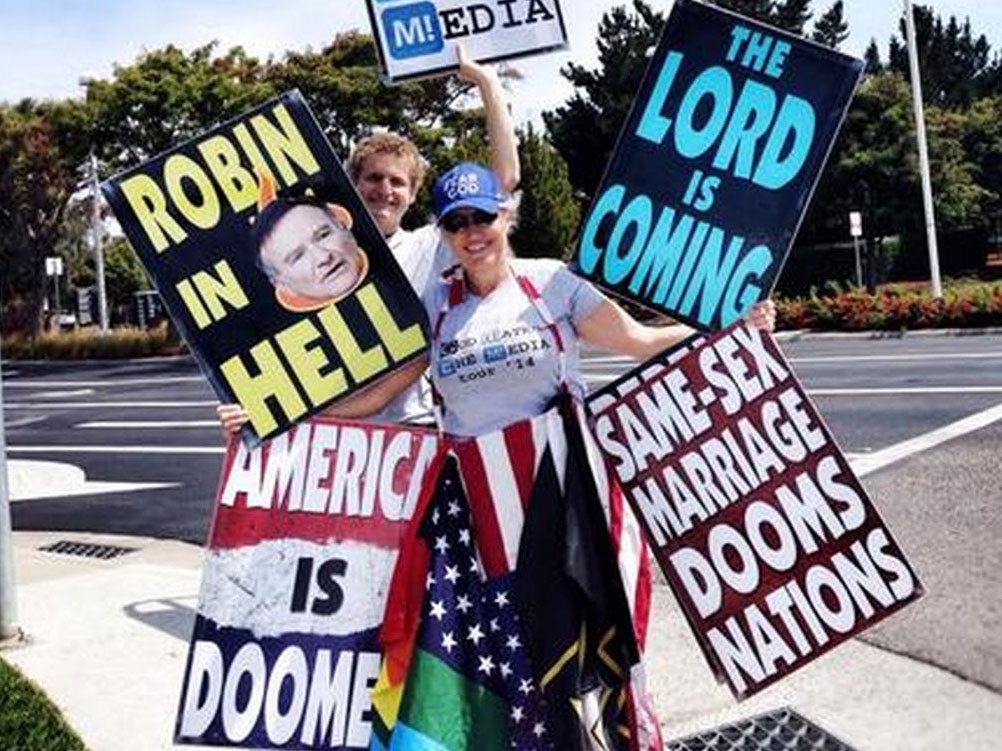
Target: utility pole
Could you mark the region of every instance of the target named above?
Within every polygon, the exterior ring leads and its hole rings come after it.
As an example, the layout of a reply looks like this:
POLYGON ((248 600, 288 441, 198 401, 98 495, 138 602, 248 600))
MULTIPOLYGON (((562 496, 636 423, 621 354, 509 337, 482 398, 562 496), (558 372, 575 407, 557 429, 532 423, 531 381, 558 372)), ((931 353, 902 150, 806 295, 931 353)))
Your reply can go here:
POLYGON ((20 637, 21 632, 17 624, 17 608, 13 566, 13 549, 5 438, 4 428, 2 382, 0 382, 0 645, 7 641, 20 637))
POLYGON ((92 211, 91 232, 93 237, 96 266, 99 318, 99 330, 102 335, 107 333, 109 329, 105 281, 105 275, 103 249, 102 226, 100 211, 101 197, 99 184, 98 165, 96 156, 92 150, 89 157, 89 175, 91 183, 92 211))
POLYGON ((919 155, 923 200, 926 224, 926 231, 931 275, 932 295, 940 300, 943 296, 940 274, 932 189, 927 149, 923 102, 922 98, 914 16, 911 0, 904 0, 905 22, 909 59, 915 121, 919 155))

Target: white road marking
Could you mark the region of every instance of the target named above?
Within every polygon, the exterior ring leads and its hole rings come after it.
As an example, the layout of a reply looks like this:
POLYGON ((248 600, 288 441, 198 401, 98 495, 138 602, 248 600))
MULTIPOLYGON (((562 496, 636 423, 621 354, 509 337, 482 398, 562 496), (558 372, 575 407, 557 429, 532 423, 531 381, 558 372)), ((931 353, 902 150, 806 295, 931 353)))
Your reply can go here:
POLYGON ((1002 358, 1002 352, 986 352, 984 353, 926 354, 874 355, 817 356, 788 358, 789 363, 831 363, 854 362, 900 362, 942 360, 964 360, 997 359, 1002 358))
POLYGON ((851 463, 854 471, 861 477, 897 462, 919 452, 932 448, 952 439, 983 428, 1002 419, 1002 404, 1000 404, 932 431, 865 455, 856 455, 851 463))
MULTIPOLYGON (((997 352, 971 353, 904 354, 894 355, 853 355, 797 357, 787 358, 788 362, 795 364, 843 363, 860 362, 904 362, 944 360, 950 361, 959 360, 975 360, 1002 359, 1002 351, 997 352)), ((581 361, 583 367, 587 368, 589 364, 604 365, 617 364, 636 367, 641 362, 629 357, 610 355, 584 356, 581 361)))
MULTIPOLYGON (((816 388, 805 390, 809 396, 907 396, 930 395, 998 394, 1002 392, 1002 385, 997 386, 935 386, 901 387, 845 388, 816 388)), ((620 374, 603 374, 587 373, 587 380, 597 388, 605 386, 618 378, 620 374)))
MULTIPOLYGON (((36 380, 26 379, 4 383, 4 388, 65 387, 69 388, 86 387, 115 387, 127 385, 152 385, 174 383, 203 382, 207 380, 202 376, 180 376, 168 377, 135 378, 127 378, 119 379, 111 377, 105 380, 93 380, 89 381, 81 380, 74 381, 66 380, 36 380)), ((9 372, 4 377, 10 377, 9 372)))
POLYGON ((44 421, 49 418, 43 415, 44 416, 28 416, 4 421, 5 427, 9 429, 22 427, 44 421))
POLYGON ((995 394, 1002 393, 1002 386, 955 386, 931 387, 871 388, 852 389, 848 388, 822 389, 811 389, 806 392, 812 396, 860 396, 917 395, 968 394, 995 394))
POLYGON ((95 402, 71 402, 58 404, 39 402, 4 402, 5 409, 46 409, 56 407, 60 409, 89 409, 128 408, 175 408, 198 407, 214 407, 219 404, 219 400, 208 400, 204 401, 142 401, 120 402, 111 401, 95 402))
POLYGON ((215 447, 201 446, 182 447, 174 446, 111 445, 24 445, 8 444, 7 448, 9 453, 100 453, 123 454, 223 454, 226 450, 224 446, 215 447))
POLYGON ((32 395, 33 398, 46 399, 56 399, 74 397, 94 395, 94 389, 86 388, 88 389, 78 389, 63 391, 45 391, 36 393, 32 395))
POLYGON ((157 483, 109 482, 88 480, 83 469, 75 465, 61 462, 11 459, 8 463, 8 473, 10 480, 10 500, 16 502, 49 498, 58 498, 97 494, 132 492, 177 487, 180 483, 157 483))
POLYGON ((74 426, 75 428, 96 429, 135 429, 184 428, 220 428, 219 420, 191 420, 189 421, 95 421, 80 423, 74 426))

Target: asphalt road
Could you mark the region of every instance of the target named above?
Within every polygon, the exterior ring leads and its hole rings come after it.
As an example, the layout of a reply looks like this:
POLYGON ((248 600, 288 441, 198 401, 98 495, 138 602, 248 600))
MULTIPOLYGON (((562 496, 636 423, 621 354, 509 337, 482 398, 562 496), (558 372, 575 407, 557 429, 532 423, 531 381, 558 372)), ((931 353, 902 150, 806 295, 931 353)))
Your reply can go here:
MULTIPOLYGON (((1002 334, 972 336, 913 336, 880 339, 812 337, 782 342, 784 350, 844 450, 852 456, 883 457, 886 465, 866 476, 864 484, 929 590, 920 602, 866 633, 866 641, 931 662, 997 691, 1002 690, 1002 509, 997 468, 1002 447, 1002 413, 987 412, 1002 404, 1002 334), (975 427, 959 425, 950 439, 917 452, 915 446, 944 428, 974 416, 984 417, 975 427)), ((131 491, 122 487, 80 495, 14 502, 12 512, 15 529, 98 531, 205 541, 223 447, 213 410, 216 400, 190 359, 104 363, 4 363, 3 397, 9 459, 66 462, 84 469, 88 482, 159 483, 165 486, 131 491)), ((591 387, 605 383, 632 367, 626 360, 587 353, 583 369, 591 387)))

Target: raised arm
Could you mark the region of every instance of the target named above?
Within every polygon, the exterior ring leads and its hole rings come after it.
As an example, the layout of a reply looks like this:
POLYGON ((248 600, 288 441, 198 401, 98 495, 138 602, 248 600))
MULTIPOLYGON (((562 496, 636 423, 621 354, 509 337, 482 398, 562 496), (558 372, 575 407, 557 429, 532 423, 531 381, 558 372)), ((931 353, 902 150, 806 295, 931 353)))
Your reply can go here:
MULTIPOLYGON (((332 405, 323 411, 323 415, 347 419, 366 417, 383 409, 393 398, 421 376, 428 364, 427 355, 411 361, 403 367, 363 390, 332 405)), ((240 404, 231 403, 218 405, 216 411, 225 437, 235 434, 249 421, 249 415, 240 404)))
POLYGON ((408 387, 422 375, 428 366, 428 356, 423 356, 413 360, 370 386, 333 404, 321 413, 326 416, 349 419, 367 417, 380 411, 396 396, 408 387))
POLYGON ((514 126, 504 98, 499 77, 493 68, 479 64, 468 56, 462 45, 457 45, 457 54, 459 61, 459 69, 457 74, 462 80, 475 84, 478 88, 485 112, 486 127, 490 151, 490 167, 499 176, 506 191, 511 192, 516 188, 520 180, 520 168, 514 126))
MULTIPOLYGON (((606 299, 587 317, 577 325, 578 334, 585 341, 610 352, 645 360, 677 344, 696 331, 680 323, 663 327, 646 325, 638 322, 611 300, 606 299)), ((766 300, 756 304, 746 315, 745 320, 755 328, 770 332, 775 328, 775 306, 772 300, 766 300)))
POLYGON ((580 337, 588 343, 615 354, 628 356, 641 360, 647 360, 662 351, 679 343, 695 331, 689 327, 679 324, 664 326, 653 326, 642 324, 634 319, 613 301, 606 299, 582 321, 576 327, 580 337))

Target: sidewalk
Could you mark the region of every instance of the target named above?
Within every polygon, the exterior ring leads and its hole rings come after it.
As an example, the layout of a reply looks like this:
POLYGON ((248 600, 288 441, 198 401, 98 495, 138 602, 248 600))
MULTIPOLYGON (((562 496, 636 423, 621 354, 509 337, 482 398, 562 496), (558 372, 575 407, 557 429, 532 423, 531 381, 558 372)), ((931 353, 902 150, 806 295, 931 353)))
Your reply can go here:
MULTIPOLYGON (((42 686, 93 751, 151 751, 174 748, 171 737, 200 579, 201 549, 181 542, 72 533, 16 532, 14 546, 20 623, 30 639, 26 645, 4 650, 1 655, 42 686), (39 551, 40 547, 62 540, 135 547, 136 551, 108 561, 39 551)), ((737 705, 725 687, 717 686, 669 591, 660 585, 654 595, 647 671, 667 740, 788 705, 859 751, 906 749, 910 751, 995 751, 1002 735, 1002 697, 952 674, 854 640, 749 700, 737 705)))

